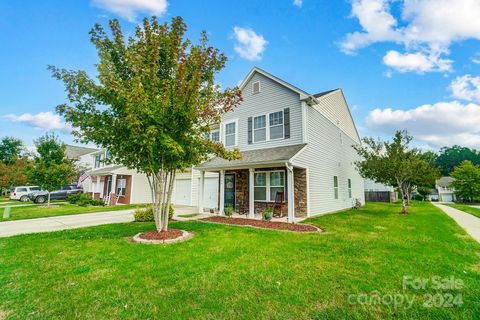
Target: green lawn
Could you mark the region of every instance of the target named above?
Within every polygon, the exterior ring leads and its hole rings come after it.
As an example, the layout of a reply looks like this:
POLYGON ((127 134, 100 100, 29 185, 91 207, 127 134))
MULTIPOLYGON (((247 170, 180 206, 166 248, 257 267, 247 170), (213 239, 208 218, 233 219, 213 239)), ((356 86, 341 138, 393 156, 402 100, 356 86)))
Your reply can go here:
POLYGON ((99 206, 89 206, 85 207, 69 204, 60 204, 52 203, 52 207, 49 208, 44 205, 37 205, 21 207, 11 207, 10 217, 6 219, 3 218, 4 209, 0 207, 0 222, 3 221, 38 218, 65 215, 79 214, 97 212, 122 210, 143 207, 140 205, 128 205, 106 206, 107 207, 99 206))
POLYGON ((478 208, 471 207, 470 205, 460 204, 454 203, 450 203, 446 205, 471 214, 479 218, 480 218, 480 209, 478 208))
POLYGON ((480 314, 480 245, 471 238, 447 216, 427 202, 410 207, 410 216, 398 215, 399 207, 388 204, 369 204, 363 210, 342 212, 309 220, 327 231, 317 234, 300 234, 196 222, 174 222, 170 226, 192 231, 197 235, 192 240, 168 246, 136 244, 126 240, 140 231, 152 229, 154 224, 146 223, 117 224, 51 233, 18 236, 0 239, 0 310, 7 314, 8 319, 286 319, 473 319, 480 314), (402 289, 403 276, 431 279, 434 275, 444 278, 452 276, 465 282, 463 289, 436 291, 429 284, 425 290, 402 289), (402 306, 349 304, 349 296, 373 292, 381 295, 406 295, 414 298, 412 308, 402 306), (462 294, 463 305, 451 308, 423 306, 429 300, 425 294, 462 294))

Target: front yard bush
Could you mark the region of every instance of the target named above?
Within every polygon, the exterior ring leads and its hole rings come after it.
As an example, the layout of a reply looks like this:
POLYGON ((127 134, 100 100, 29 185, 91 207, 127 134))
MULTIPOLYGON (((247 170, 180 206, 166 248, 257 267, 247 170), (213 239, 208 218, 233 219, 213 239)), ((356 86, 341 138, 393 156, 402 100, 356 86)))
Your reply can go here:
POLYGON ((80 206, 89 206, 87 205, 96 206, 102 206, 103 202, 100 200, 96 200, 92 198, 90 194, 84 193, 78 193, 76 194, 72 194, 68 196, 67 200, 70 204, 74 204, 80 206))
MULTIPOLYGON (((154 222, 153 209, 150 205, 150 207, 137 209, 134 214, 134 218, 136 222, 154 222)), ((169 211, 169 219, 172 219, 174 214, 174 209, 172 204, 170 204, 169 211)))

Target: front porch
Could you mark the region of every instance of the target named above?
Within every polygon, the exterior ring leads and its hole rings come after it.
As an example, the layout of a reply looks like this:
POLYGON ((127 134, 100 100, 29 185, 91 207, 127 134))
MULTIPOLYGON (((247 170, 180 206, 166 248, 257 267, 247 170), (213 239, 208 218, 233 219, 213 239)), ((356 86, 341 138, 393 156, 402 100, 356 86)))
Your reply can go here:
MULTIPOLYGON (((282 166, 230 169, 221 169, 215 172, 219 172, 219 193, 218 210, 215 214, 225 215, 225 208, 229 207, 233 208, 233 217, 239 218, 262 219, 265 208, 273 208, 273 221, 286 222, 294 223, 307 217, 307 170, 303 168, 298 168, 285 164, 282 166)), ((204 212, 203 195, 205 184, 205 174, 206 170, 202 170, 200 174, 199 189, 199 199, 198 212, 204 212)))
POLYGON ((123 168, 119 166, 113 166, 111 167, 106 167, 88 172, 87 173, 91 179, 91 183, 89 191, 93 199, 104 200, 113 193, 118 196, 117 204, 131 204, 132 175, 120 174, 117 170, 123 168))

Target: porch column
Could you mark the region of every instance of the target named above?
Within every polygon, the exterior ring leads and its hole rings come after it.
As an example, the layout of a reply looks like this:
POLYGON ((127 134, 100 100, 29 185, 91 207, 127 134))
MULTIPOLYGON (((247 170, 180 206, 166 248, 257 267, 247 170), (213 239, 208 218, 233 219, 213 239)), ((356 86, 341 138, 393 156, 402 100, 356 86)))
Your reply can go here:
POLYGON ((97 175, 96 178, 96 183, 95 190, 98 194, 99 192, 99 197, 102 198, 103 198, 103 187, 101 190, 100 185, 101 181, 101 177, 97 175))
POLYGON ((249 216, 250 218, 254 218, 255 211, 254 204, 254 168, 250 168, 249 171, 249 187, 248 191, 249 195, 249 216))
POLYGON ((205 175, 205 171, 200 171, 199 191, 198 195, 199 199, 198 200, 198 211, 199 213, 203 213, 204 211, 203 203, 204 195, 204 189, 205 175))
POLYGON ((116 174, 112 174, 111 179, 112 179, 111 184, 111 188, 110 193, 112 193, 112 192, 116 194, 116 186, 117 176, 116 174))
POLYGON ((220 185, 219 192, 220 200, 219 207, 219 211, 221 215, 224 215, 225 193, 224 195, 225 187, 225 170, 220 170, 220 185))
POLYGON ((287 219, 289 223, 295 223, 295 215, 294 194, 294 178, 293 169, 291 166, 287 165, 287 190, 288 196, 287 194, 288 208, 288 217, 287 219))

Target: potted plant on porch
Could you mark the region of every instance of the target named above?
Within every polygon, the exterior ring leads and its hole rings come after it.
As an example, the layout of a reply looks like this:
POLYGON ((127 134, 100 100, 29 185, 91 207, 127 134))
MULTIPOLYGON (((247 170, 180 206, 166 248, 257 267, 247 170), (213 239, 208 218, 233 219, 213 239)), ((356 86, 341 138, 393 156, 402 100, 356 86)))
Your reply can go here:
POLYGON ((265 208, 263 211, 262 215, 264 220, 269 221, 272 219, 273 215, 273 209, 271 208, 265 208))

